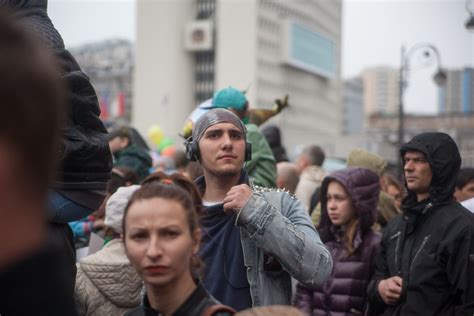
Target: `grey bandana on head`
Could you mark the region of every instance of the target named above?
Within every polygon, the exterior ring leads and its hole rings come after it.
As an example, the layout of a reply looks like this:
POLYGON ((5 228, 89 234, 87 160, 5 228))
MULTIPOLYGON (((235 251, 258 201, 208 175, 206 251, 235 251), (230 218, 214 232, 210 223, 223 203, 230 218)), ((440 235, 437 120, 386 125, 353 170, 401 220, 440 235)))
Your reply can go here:
POLYGON ((192 139, 198 142, 202 137, 207 129, 212 126, 219 123, 228 123, 232 124, 241 130, 241 131, 245 140, 246 136, 246 129, 240 118, 230 111, 225 109, 215 108, 217 109, 212 109, 202 115, 196 122, 193 127, 192 139))

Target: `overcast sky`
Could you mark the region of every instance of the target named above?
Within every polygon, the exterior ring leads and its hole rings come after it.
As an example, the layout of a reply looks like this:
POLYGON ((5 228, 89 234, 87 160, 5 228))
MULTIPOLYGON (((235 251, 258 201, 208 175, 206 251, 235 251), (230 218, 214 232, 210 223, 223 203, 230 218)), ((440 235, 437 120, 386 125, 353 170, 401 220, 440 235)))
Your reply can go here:
MULTIPOLYGON (((364 68, 383 65, 395 67, 400 66, 400 49, 403 44, 408 48, 418 43, 428 43, 436 46, 441 56, 442 66, 446 68, 474 67, 474 33, 470 33, 463 27, 468 15, 465 9, 465 0, 343 0, 342 78, 358 76, 364 68)), ((49 15, 63 36, 67 46, 71 47, 110 38, 125 38, 133 41, 135 37, 135 6, 133 0, 49 0, 49 15)), ((434 113, 437 108, 437 89, 431 79, 436 70, 436 65, 415 69, 409 77, 405 100, 407 112, 434 113)), ((413 68, 420 64, 416 58, 410 58, 413 68)), ((177 1, 175 0, 155 0, 159 1, 177 1)))

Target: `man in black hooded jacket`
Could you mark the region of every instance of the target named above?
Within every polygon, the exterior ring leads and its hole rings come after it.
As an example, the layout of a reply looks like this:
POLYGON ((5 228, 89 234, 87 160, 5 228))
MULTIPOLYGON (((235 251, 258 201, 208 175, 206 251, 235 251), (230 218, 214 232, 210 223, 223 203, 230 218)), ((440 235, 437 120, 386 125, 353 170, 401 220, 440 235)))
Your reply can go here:
POLYGON ((57 167, 60 135, 65 112, 64 101, 67 93, 57 65, 51 55, 17 19, 3 9, 0 1, 0 71, 1 75, 0 96, 1 101, 0 112, 0 187, 0 316, 21 316, 40 315, 57 316, 76 316, 74 305, 74 249, 66 248, 65 228, 58 224, 46 224, 48 191, 57 167))
MULTIPOLYGON (((0 9, 9 11, 15 21, 28 30, 47 51, 60 70, 62 82, 66 87, 66 102, 63 102, 63 109, 67 114, 61 131, 60 148, 55 157, 59 159, 60 169, 49 191, 47 210, 49 223, 48 230, 49 235, 47 248, 59 248, 64 263, 62 268, 65 272, 64 277, 68 286, 65 290, 72 297, 74 290, 75 276, 76 272, 74 240, 72 231, 67 223, 81 219, 89 215, 101 205, 105 197, 107 183, 110 178, 112 163, 112 158, 108 143, 108 133, 99 117, 100 113, 98 101, 95 91, 88 78, 83 72, 74 58, 65 47, 63 40, 47 14, 47 0, 0 0, 0 9)), ((23 91, 17 93, 28 95, 29 91, 23 91)), ((31 162, 35 164, 35 157, 31 156, 31 162)), ((37 137, 32 130, 31 138, 37 137)), ((35 103, 41 107, 40 102, 35 103)))
POLYGON ((389 222, 383 234, 380 252, 376 259, 376 272, 368 287, 370 307, 373 314, 398 315, 472 315, 474 311, 474 215, 454 200, 453 195, 461 161, 457 146, 449 135, 442 133, 421 133, 400 148, 404 168, 405 183, 408 193, 402 204, 403 213, 389 222))
MULTIPOLYGON (((108 143, 108 133, 99 117, 100 113, 99 105, 96 93, 87 75, 83 73, 78 63, 65 47, 62 37, 54 26, 47 13, 48 0, 0 0, 0 8, 8 9, 16 20, 27 28, 48 50, 60 68, 63 81, 67 88, 67 101, 64 105, 67 116, 61 136, 61 149, 59 154, 61 169, 57 176, 52 193, 83 207, 91 213, 101 205, 105 197, 105 191, 112 167, 112 157, 108 143)), ((62 214, 58 212, 50 214, 53 222, 62 223, 77 220, 88 215, 80 215, 80 210, 75 214, 62 214)))

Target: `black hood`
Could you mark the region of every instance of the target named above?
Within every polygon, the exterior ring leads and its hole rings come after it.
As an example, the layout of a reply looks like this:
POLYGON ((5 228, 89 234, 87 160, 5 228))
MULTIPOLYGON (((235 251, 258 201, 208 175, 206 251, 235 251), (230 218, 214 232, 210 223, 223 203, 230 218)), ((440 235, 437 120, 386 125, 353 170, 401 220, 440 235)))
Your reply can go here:
POLYGON ((54 26, 47 13, 48 0, 0 0, 0 8, 11 11, 14 19, 30 31, 42 45, 46 46, 58 64, 66 89, 67 102, 63 105, 67 108, 67 118, 62 131, 61 148, 59 154, 61 161, 61 172, 59 172, 56 187, 62 189, 105 190, 112 166, 112 159, 107 140, 107 132, 99 117, 100 113, 99 104, 95 91, 87 75, 83 73, 80 67, 72 55, 65 49, 63 40, 59 33, 54 26))
POLYGON ((0 8, 5 7, 12 11, 15 17, 21 22, 37 36, 39 37, 41 43, 42 43, 52 50, 64 49, 65 48, 63 40, 47 14, 48 0, 0 0, 0 8))
POLYGON ((38 8, 42 9, 46 11, 47 7, 47 0, 0 0, 0 6, 7 6, 13 11, 22 10, 27 9, 38 8))
POLYGON ((268 125, 262 129, 262 133, 270 146, 271 149, 277 163, 284 161, 289 161, 285 148, 281 145, 281 136, 279 127, 272 125, 268 125))
POLYGON ((268 125, 262 129, 262 133, 265 137, 271 148, 272 147, 281 146, 281 138, 280 131, 279 127, 278 127, 274 125, 268 125))
MULTIPOLYGON (((460 168, 461 162, 461 158, 456 144, 450 136, 444 133, 423 133, 416 136, 410 141, 401 147, 400 152, 402 159, 407 151, 418 151, 423 153, 431 167, 433 176, 430 191, 430 201, 436 204, 448 202, 452 200, 456 182, 460 168)), ((412 192, 408 191, 408 194, 403 203, 405 205, 413 204, 416 200, 416 195, 412 192)), ((406 180, 405 185, 406 188, 406 180)))

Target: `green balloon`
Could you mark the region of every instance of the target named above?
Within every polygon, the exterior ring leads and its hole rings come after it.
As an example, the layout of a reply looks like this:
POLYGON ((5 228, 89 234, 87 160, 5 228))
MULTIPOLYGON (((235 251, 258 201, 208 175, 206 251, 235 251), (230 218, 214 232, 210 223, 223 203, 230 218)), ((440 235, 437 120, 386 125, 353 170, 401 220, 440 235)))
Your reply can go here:
POLYGON ((160 152, 166 148, 174 144, 174 143, 172 139, 167 137, 164 137, 159 144, 158 148, 160 152))

